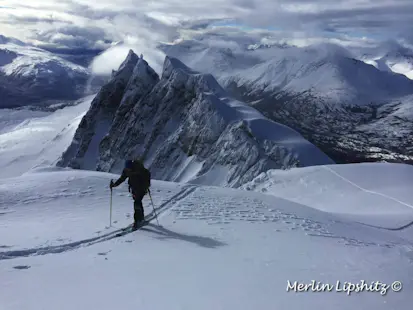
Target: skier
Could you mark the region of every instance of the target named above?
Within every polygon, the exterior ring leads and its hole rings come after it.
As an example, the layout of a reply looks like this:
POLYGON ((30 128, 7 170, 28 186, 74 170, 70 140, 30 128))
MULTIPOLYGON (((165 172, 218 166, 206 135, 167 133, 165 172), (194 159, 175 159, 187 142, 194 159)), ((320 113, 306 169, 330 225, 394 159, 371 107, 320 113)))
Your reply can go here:
POLYGON ((124 168, 122 174, 118 180, 114 182, 111 179, 110 188, 111 189, 118 186, 124 182, 128 178, 129 190, 132 194, 134 202, 134 219, 133 230, 136 230, 140 224, 144 223, 144 211, 142 203, 142 200, 149 190, 150 184, 150 178, 151 178, 149 170, 145 168, 142 162, 138 160, 126 160, 124 168))

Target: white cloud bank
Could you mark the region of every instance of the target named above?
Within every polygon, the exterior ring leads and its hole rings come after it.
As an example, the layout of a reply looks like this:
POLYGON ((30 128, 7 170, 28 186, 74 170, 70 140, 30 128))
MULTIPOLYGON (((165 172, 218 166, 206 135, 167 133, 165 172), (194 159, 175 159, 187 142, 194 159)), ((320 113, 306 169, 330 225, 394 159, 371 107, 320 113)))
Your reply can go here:
POLYGON ((211 40, 231 42, 233 44, 250 41, 254 43, 264 40, 282 40, 300 45, 325 40, 349 46, 366 46, 389 39, 399 39, 408 43, 413 43, 413 0, 350 0, 344 1, 278 0, 159 0, 155 1, 137 0, 65 0, 61 1, 43 0, 32 0, 24 3, 20 0, 3 0, 0 4, 0 34, 13 37, 48 48, 85 50, 110 48, 93 62, 92 66, 96 73, 107 73, 118 66, 131 48, 145 56, 158 70, 164 57, 156 48, 157 43, 195 36, 202 36, 211 40), (114 48, 113 43, 118 43, 114 48))

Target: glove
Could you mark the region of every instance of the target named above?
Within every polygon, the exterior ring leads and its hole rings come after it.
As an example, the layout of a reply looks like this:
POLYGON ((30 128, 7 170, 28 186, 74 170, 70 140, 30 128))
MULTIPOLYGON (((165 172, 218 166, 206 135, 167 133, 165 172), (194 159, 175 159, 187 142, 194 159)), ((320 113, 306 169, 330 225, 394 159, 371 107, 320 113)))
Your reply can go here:
POLYGON ((111 180, 110 183, 110 188, 111 190, 114 186, 115 188, 113 180, 111 180))

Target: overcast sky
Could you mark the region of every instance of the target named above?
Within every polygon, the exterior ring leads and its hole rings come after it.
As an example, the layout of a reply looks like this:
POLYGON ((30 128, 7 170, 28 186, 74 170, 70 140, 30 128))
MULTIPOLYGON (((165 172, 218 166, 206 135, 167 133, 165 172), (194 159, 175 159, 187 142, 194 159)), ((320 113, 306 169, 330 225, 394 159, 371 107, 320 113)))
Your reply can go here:
POLYGON ((153 1, 143 0, 32 0, 28 1, 16 0, 0 0, 0 34, 13 37, 45 47, 76 50, 99 49, 106 49, 116 42, 124 42, 123 45, 110 49, 95 62, 96 68, 108 69, 117 65, 123 58, 130 47, 150 58, 155 62, 161 61, 163 56, 160 52, 153 52, 158 41, 168 41, 196 36, 202 36, 235 44, 241 40, 246 42, 277 40, 281 39, 298 43, 312 42, 325 39, 349 45, 367 45, 380 40, 397 39, 413 44, 413 0, 321 0, 317 1, 305 0, 160 0, 153 1))

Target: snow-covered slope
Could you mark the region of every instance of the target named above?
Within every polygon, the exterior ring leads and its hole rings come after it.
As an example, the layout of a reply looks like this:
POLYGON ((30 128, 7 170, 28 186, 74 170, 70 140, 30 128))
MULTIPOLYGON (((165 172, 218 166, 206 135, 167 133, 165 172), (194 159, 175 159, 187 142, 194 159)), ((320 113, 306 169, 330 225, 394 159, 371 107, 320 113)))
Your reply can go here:
POLYGON ((413 51, 412 49, 402 45, 397 42, 391 41, 383 44, 373 52, 373 54, 362 55, 361 58, 363 61, 374 66, 378 69, 384 71, 389 71, 405 75, 407 77, 413 80, 413 51))
POLYGON ((167 57, 165 61, 161 78, 149 67, 145 60, 139 58, 131 51, 128 57, 114 76, 110 83, 106 85, 93 101, 90 111, 85 115, 76 133, 72 144, 64 155, 59 165, 77 168, 119 172, 123 161, 130 156, 143 158, 156 179, 180 181, 191 181, 205 184, 238 186, 250 180, 260 172, 270 168, 284 168, 332 163, 329 158, 295 131, 283 125, 270 121, 250 106, 229 97, 213 77, 195 72, 176 59, 167 57))
POLYGON ((93 96, 89 96, 76 102, 70 103, 67 107, 61 108, 57 108, 54 112, 51 106, 49 109, 53 111, 32 110, 27 108, 15 109, 2 109, 0 113, 0 178, 18 176, 34 167, 45 165, 54 165, 71 142, 74 134, 83 116, 89 108, 93 96))
POLYGON ((413 162, 413 150, 409 146, 413 135, 410 118, 402 113, 411 109, 411 97, 413 93, 413 81, 401 74, 397 74, 389 70, 382 71, 355 58, 346 49, 330 44, 322 44, 306 47, 280 46, 276 45, 263 48, 238 49, 232 54, 224 48, 213 47, 201 41, 191 42, 184 41, 172 46, 160 46, 164 52, 192 64, 194 69, 212 73, 233 97, 252 105, 266 116, 278 122, 293 128, 337 162, 352 162, 386 160, 401 162, 413 162), (386 130, 377 130, 381 124, 387 124, 386 130), (397 110, 398 118, 392 117, 397 110), (224 63, 225 70, 220 69, 224 63))
POLYGON ((364 163, 355 164, 309 167, 284 171, 270 170, 265 172, 249 183, 244 185, 242 189, 257 191, 284 198, 320 210, 349 216, 353 219, 368 224, 392 229, 396 229, 412 223, 413 202, 413 194, 410 189, 413 182, 413 166, 402 164, 391 164, 364 163))
POLYGON ((14 38, 8 37, 5 36, 0 34, 0 44, 11 44, 19 46, 24 46, 27 45, 23 42, 19 40, 14 38))
MULTIPOLYGON (((132 202, 125 185, 115 189, 113 195, 113 226, 109 228, 109 180, 119 176, 100 172, 60 170, 52 171, 39 170, 21 177, 0 180, 0 306, 6 310, 98 309, 102 310, 123 309, 171 310, 186 309, 232 309, 243 310, 266 309, 380 309, 409 309, 413 301, 411 293, 413 286, 413 241, 411 228, 395 231, 370 227, 332 213, 324 212, 297 202, 255 192, 153 181, 152 194, 160 223, 158 227, 148 196, 143 199, 146 213, 152 220, 148 226, 136 232, 116 237, 117 232, 131 222, 132 202), (332 285, 331 292, 312 292, 311 285, 308 292, 296 293, 290 288, 296 282, 306 284, 332 285), (362 284, 366 284, 361 292, 342 291, 350 285, 362 284), (396 292, 398 284, 399 280, 403 290, 396 292)), ((372 168, 374 175, 367 180, 364 170, 357 171, 356 166, 330 167, 363 187, 394 196, 412 205, 411 178, 399 178, 412 173, 410 166, 392 167, 399 172, 389 175, 389 166, 376 164, 372 168), (388 177, 389 182, 381 182, 388 177)), ((337 183, 338 177, 320 167, 320 171, 303 180, 310 186, 298 183, 297 195, 311 197, 315 189, 309 182, 317 183, 331 195, 320 208, 338 211, 347 199, 351 208, 354 187, 337 183)), ((368 208, 367 217, 376 212, 382 213, 388 199, 360 191, 357 197, 366 204, 358 206, 368 208)), ((397 207, 393 201, 386 212, 389 218, 396 217, 413 220, 413 213, 402 206, 397 207)), ((276 180, 287 185, 303 170, 303 178, 312 168, 283 171, 276 180)))
POLYGON ((82 96, 88 91, 96 91, 96 87, 100 86, 98 80, 92 78, 90 71, 83 67, 70 62, 52 53, 33 46, 27 45, 22 42, 2 36, 0 39, 0 108, 9 108, 17 106, 36 105, 45 105, 50 100, 77 99, 82 96))
POLYGON ((316 49, 303 50, 299 48, 291 48, 279 53, 277 57, 239 73, 229 79, 227 83, 236 83, 236 87, 248 87, 252 93, 282 91, 293 94, 306 92, 310 91, 312 95, 319 98, 321 102, 334 109, 337 104, 344 105, 354 104, 363 105, 379 101, 383 101, 413 93, 413 82, 402 75, 380 71, 360 61, 342 55, 338 53, 316 49))

